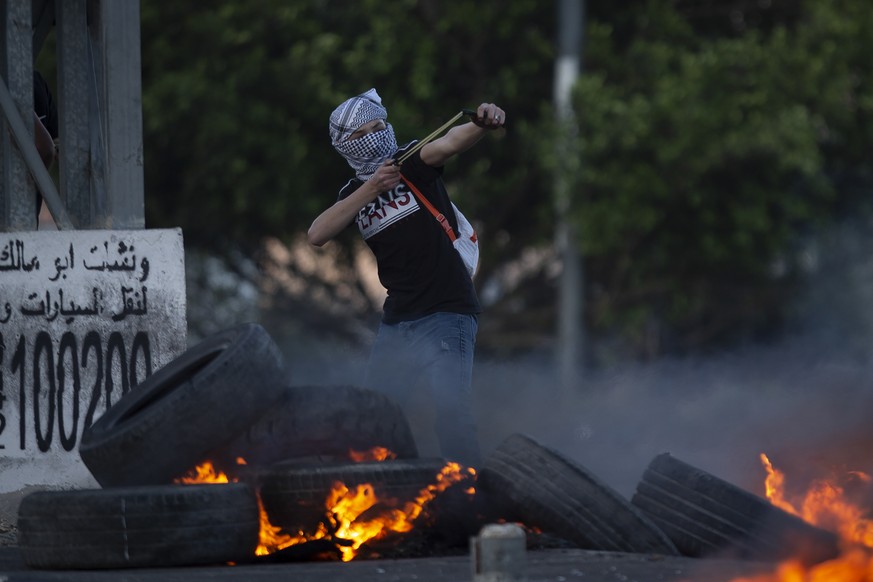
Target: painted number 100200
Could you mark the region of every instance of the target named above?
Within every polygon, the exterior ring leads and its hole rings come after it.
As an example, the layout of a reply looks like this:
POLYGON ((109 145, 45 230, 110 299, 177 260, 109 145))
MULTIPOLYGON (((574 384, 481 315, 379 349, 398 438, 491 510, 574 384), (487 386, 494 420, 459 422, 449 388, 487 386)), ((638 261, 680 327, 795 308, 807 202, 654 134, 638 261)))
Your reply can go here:
POLYGON ((68 452, 74 449, 82 432, 94 422, 95 414, 104 412, 124 394, 152 373, 151 345, 148 333, 142 331, 131 334, 112 332, 106 335, 95 330, 82 333, 65 332, 57 342, 45 330, 32 337, 22 335, 8 345, 0 333, 0 449, 5 448, 10 406, 4 406, 17 396, 18 445, 21 450, 26 450, 30 431, 40 452, 48 452, 52 447, 56 434, 61 447, 68 452))

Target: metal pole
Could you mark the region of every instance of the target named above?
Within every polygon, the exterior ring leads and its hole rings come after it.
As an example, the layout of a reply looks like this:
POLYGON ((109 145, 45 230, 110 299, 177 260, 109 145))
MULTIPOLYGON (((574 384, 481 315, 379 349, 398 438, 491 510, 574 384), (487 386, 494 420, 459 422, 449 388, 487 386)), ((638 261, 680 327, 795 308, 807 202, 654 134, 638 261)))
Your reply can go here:
POLYGON ((100 88, 100 112, 105 114, 103 125, 106 161, 106 191, 111 229, 140 229, 145 227, 144 210, 144 177, 141 79, 140 0, 97 0, 99 7, 100 62, 102 66, 102 82, 100 88))
POLYGON ((64 230, 72 230, 73 226, 68 217, 54 183, 43 163, 36 148, 33 136, 27 129, 15 105, 11 94, 4 81, 0 78, 0 107, 12 131, 13 136, 24 160, 43 196, 59 229, 64 230))
MULTIPOLYGON (((6 0, 0 3, 0 75, 4 80, 15 115, 19 119, 33 119, 33 80, 31 27, 32 21, 31 0, 6 0)), ((26 165, 20 149, 15 147, 8 123, 0 116, 0 231, 26 231, 37 229, 36 194, 33 181, 29 179, 26 165)), ((23 129, 33 145, 33 122, 23 129)))
POLYGON ((559 38, 559 52, 555 64, 554 97, 558 129, 556 148, 557 169, 555 177, 555 199, 557 218, 556 247, 562 262, 562 271, 559 288, 558 335, 558 358, 559 380, 563 396, 569 396, 578 384, 580 368, 579 362, 584 353, 583 321, 584 305, 584 282, 582 262, 578 248, 578 236, 575 228, 568 216, 571 204, 571 185, 573 170, 575 166, 573 141, 577 134, 577 126, 571 99, 571 91, 577 79, 580 67, 584 6, 584 0, 559 0, 558 20, 559 38))
POLYGON ((99 228, 102 224, 97 218, 92 193, 92 181, 98 180, 98 174, 92 170, 101 160, 91 156, 91 83, 93 67, 89 50, 89 38, 86 0, 63 0, 57 4, 56 33, 58 76, 57 76, 60 146, 59 167, 59 184, 67 210, 75 222, 82 228, 99 228))

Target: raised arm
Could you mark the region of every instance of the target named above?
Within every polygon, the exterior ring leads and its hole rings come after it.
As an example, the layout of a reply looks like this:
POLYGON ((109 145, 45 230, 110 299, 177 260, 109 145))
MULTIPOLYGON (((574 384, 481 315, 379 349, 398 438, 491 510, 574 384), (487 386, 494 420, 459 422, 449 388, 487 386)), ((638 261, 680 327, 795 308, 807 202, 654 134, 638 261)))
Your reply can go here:
POLYGON ((387 160, 376 171, 373 176, 347 197, 337 202, 323 212, 314 220, 307 233, 308 240, 312 245, 320 247, 333 238, 351 223, 361 209, 376 198, 381 193, 395 188, 400 183, 400 167, 395 165, 392 160, 387 160))
POLYGON ((484 135, 487 130, 499 129, 505 122, 505 112, 495 104, 483 103, 477 109, 477 119, 473 122, 454 127, 447 132, 444 136, 429 143, 422 148, 420 153, 422 161, 429 166, 438 167, 443 165, 452 157, 467 150, 478 142, 484 135))

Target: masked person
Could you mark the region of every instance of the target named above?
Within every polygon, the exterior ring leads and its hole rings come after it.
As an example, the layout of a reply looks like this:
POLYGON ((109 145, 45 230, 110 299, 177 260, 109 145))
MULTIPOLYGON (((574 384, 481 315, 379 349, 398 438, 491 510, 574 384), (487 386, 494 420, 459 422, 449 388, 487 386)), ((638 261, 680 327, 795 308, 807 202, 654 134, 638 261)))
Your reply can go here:
POLYGON ((435 427, 443 457, 476 467, 481 459, 471 395, 472 369, 480 306, 470 273, 443 227, 412 190, 417 189, 447 220, 456 233, 459 227, 442 178, 444 163, 476 144, 489 129, 497 129, 505 123, 505 112, 491 102, 478 106, 473 121, 453 127, 447 133, 423 146, 398 165, 393 161, 415 145, 414 141, 398 149, 392 126, 387 121, 387 112, 375 88, 342 102, 330 115, 329 131, 333 146, 356 173, 340 191, 336 202, 316 218, 308 232, 309 242, 320 247, 354 222, 376 258, 380 281, 387 290, 382 319, 370 356, 364 386, 384 393, 405 408, 418 381, 425 380, 435 408, 435 427))

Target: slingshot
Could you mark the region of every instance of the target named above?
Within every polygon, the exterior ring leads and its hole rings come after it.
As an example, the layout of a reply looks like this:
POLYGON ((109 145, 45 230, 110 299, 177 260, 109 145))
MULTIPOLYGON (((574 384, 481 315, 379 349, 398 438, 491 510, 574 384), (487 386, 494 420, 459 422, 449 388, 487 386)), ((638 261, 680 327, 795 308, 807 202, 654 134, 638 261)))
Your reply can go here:
POLYGON ((418 142, 411 148, 402 154, 394 163, 398 165, 400 164, 425 145, 437 137, 464 116, 467 115, 474 116, 476 115, 476 111, 469 109, 464 109, 459 112, 451 119, 432 133, 418 142))

